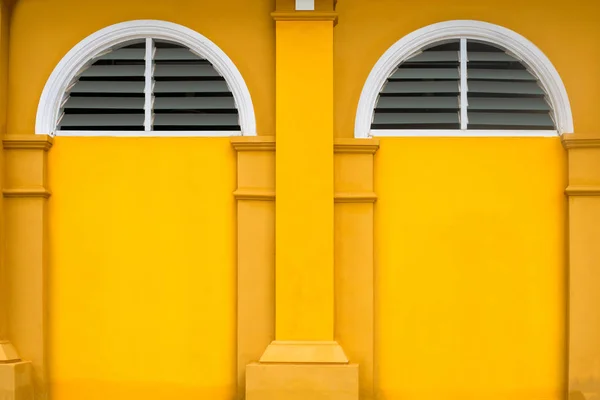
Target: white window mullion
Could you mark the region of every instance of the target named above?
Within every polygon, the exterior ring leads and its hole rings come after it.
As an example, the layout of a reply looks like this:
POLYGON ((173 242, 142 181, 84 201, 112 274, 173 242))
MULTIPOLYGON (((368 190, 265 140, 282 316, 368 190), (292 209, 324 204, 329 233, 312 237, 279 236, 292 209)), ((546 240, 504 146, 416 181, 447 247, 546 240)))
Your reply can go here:
POLYGON ((460 116, 461 130, 466 130, 468 125, 468 118, 467 111, 468 101, 467 94, 468 90, 467 81, 467 38, 461 38, 460 41, 460 116))
POLYGON ((150 38, 146 38, 145 69, 145 90, 144 88, 145 98, 144 108, 145 116, 144 125, 145 131, 152 131, 153 117, 152 113, 153 107, 153 89, 154 81, 153 83, 154 67, 154 41, 150 38))

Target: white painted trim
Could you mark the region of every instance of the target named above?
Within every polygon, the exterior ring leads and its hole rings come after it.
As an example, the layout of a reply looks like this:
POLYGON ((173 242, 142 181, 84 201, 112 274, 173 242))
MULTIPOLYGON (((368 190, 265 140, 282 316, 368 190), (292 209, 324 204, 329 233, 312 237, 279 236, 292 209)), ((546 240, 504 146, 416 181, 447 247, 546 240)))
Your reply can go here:
POLYGON ((311 11, 315 10, 315 0, 296 0, 295 3, 295 10, 300 11, 311 11))
POLYGON ((388 130, 383 129, 379 130, 373 130, 369 131, 367 138, 376 137, 466 137, 551 137, 559 137, 558 131, 552 130, 457 130, 388 130))
POLYGON ((55 133, 56 136, 77 137, 137 137, 141 138, 146 137, 219 137, 242 136, 242 131, 76 131, 62 130, 55 133))
POLYGON ((467 91, 468 93, 467 80, 467 39, 461 37, 460 42, 460 109, 460 117, 461 129, 463 130, 467 129, 468 125, 468 115, 467 110, 468 102, 467 91))
MULTIPOLYGON (((256 121, 251 96, 244 80, 234 63, 217 45, 202 35, 186 27, 170 22, 154 20, 135 20, 112 25, 102 29, 85 38, 70 50, 57 65, 47 81, 40 98, 36 118, 35 134, 54 134, 56 127, 62 98, 67 88, 81 69, 93 58, 120 43, 131 40, 150 38, 174 41, 205 57, 225 79, 233 94, 239 112, 241 131, 243 135, 256 136, 256 121)), ((214 132, 216 136, 224 136, 224 132, 214 132)), ((98 136, 97 132, 92 136, 98 136)), ((59 133, 64 134, 65 130, 59 133)))
MULTIPOLYGON (((368 138, 372 121, 375 105, 380 91, 387 79, 398 65, 419 50, 427 46, 443 40, 463 38, 490 42, 505 49, 527 65, 539 80, 551 103, 559 134, 573 133, 573 119, 569 99, 564 85, 558 73, 548 58, 532 43, 522 36, 509 29, 485 22, 469 20, 455 20, 430 25, 413 32, 402 38, 388 49, 377 62, 368 77, 361 93, 356 116, 354 137, 359 138, 368 138)), ((522 131, 521 136, 531 136, 533 131, 522 131)), ((463 136, 463 131, 452 131, 457 136, 463 136)), ((415 136, 415 131, 411 131, 411 136, 415 136)))
POLYGON ((152 38, 147 38, 145 46, 145 94, 144 111, 145 117, 144 126, 146 132, 152 130, 153 118, 152 112, 153 110, 153 87, 154 65, 154 42, 152 38))

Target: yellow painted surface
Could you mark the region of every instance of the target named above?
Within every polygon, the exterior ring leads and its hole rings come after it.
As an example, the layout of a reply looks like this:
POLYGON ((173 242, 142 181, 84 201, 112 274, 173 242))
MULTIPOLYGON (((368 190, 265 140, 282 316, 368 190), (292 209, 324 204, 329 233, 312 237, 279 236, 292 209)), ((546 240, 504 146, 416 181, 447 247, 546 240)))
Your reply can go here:
MULTIPOLYGON (((352 137, 359 94, 372 67, 385 50, 403 36, 423 26, 448 19, 478 19, 511 28, 534 42, 553 62, 568 88, 577 132, 597 132, 596 112, 600 103, 598 3, 594 1, 561 2, 505 0, 436 0, 411 4, 391 0, 338 2, 339 22, 332 35, 331 22, 278 22, 278 72, 275 78, 275 25, 269 16, 273 1, 110 0, 96 4, 74 0, 18 1, 11 23, 8 95, 8 133, 32 135, 40 93, 55 64, 80 40, 104 26, 131 19, 156 18, 183 24, 210 38, 233 59, 251 91, 260 134, 274 134, 277 116, 276 223, 271 204, 242 205, 243 235, 253 235, 249 226, 264 221, 260 237, 274 241, 268 224, 276 224, 276 251, 271 246, 253 247, 256 236, 239 247, 255 258, 242 264, 249 277, 242 292, 250 296, 252 278, 269 287, 275 251, 277 264, 277 340, 354 340, 348 348, 374 373, 374 390, 387 399, 559 399, 566 388, 566 203, 563 193, 566 183, 565 153, 557 138, 513 139, 382 139, 375 170, 375 312, 357 307, 353 317, 362 322, 375 315, 374 359, 369 348, 369 327, 348 333, 352 301, 338 302, 345 309, 335 316, 347 325, 333 338, 333 136, 352 137)), ((234 155, 228 139, 128 139, 58 138, 50 153, 49 247, 48 285, 49 333, 46 344, 53 400, 210 398, 231 400, 236 392, 236 210, 232 193, 236 186, 234 155)), ((370 226, 367 207, 346 213, 336 241, 347 245, 366 236, 348 270, 355 277, 343 282, 345 290, 356 285, 361 296, 368 297, 368 277, 360 268, 370 268, 371 232, 351 230, 370 226)), ((263 323, 253 331, 238 332, 238 361, 247 362, 272 331, 269 293, 263 293, 255 316, 263 323)), ((43 200, 17 199, 15 220, 42 219, 23 205, 43 200)), ((366 168, 344 182, 351 191, 371 190, 353 183, 365 181, 366 168)), ((573 259, 594 260, 595 250, 585 241, 573 259)), ((256 175, 268 163, 266 158, 250 163, 255 170, 239 171, 238 178, 256 175)), ((583 223, 590 220, 583 211, 575 215, 583 233, 596 232, 583 223)), ((572 370, 584 377, 591 370, 586 361, 572 370)), ((364 388, 372 382, 370 372, 361 377, 364 388)), ((244 309, 244 324, 252 323, 251 311, 244 309)), ((593 300, 589 283, 582 301, 593 300)), ((42 239, 36 236, 32 249, 43 248, 42 239)), ((30 307, 38 314, 44 309, 38 302, 30 307)), ((585 159, 582 166, 596 165, 595 159, 585 159)), ((41 272, 31 279, 42 282, 41 272)), ((28 298, 26 291, 13 298, 28 298)), ((41 262, 30 268, 40 272, 41 262)))
POLYGON ((560 399, 566 387, 566 203, 563 191, 566 185, 565 154, 558 138, 389 138, 382 139, 375 166, 376 192, 380 195, 375 209, 376 299, 376 380, 385 399, 439 399, 442 392, 445 399, 560 399))
POLYGON ((229 0, 225 1, 166 0, 116 0, 100 1, 58 0, 19 0, 16 4, 11 23, 10 54, 9 111, 9 129, 12 134, 26 134, 33 133, 37 108, 42 89, 55 66, 70 49, 87 36, 109 25, 129 20, 142 19, 159 19, 181 24, 202 34, 219 46, 233 61, 247 84, 255 109, 258 134, 274 135, 274 25, 270 15, 273 6, 270 1, 229 0))
POLYGON ((333 258, 333 37, 333 23, 329 21, 277 21, 276 125, 277 130, 276 175, 276 340, 333 340, 334 305, 333 258))
MULTIPOLYGON (((6 133, 6 114, 7 104, 6 89, 8 81, 8 72, 7 68, 8 64, 6 57, 0 58, 0 141, 6 133)), ((0 253, 0 340, 6 339, 7 323, 7 288, 5 284, 4 256, 0 253)), ((5 7, 0 7, 0 55, 4 55, 8 54, 8 43, 9 19, 5 7)), ((3 204, 3 196, 0 196, 0 243, 4 243, 4 225, 3 204)), ((0 146, 0 188, 4 187, 4 161, 3 146, 0 146)))
POLYGON ((570 304, 570 320, 572 324, 570 332, 570 353, 569 357, 570 365, 569 375, 571 392, 579 391, 585 394, 587 399, 594 399, 593 395, 600 396, 600 313, 596 305, 600 304, 600 292, 597 287, 600 280, 600 272, 598 268, 598 260, 600 260, 600 248, 598 244, 600 240, 600 197, 571 197, 569 210, 571 222, 570 231, 570 239, 572 244, 570 254, 571 267, 570 272, 570 283, 578 289, 571 291, 569 300, 570 304))
POLYGON ((335 137, 353 137, 355 116, 363 85, 376 62, 387 49, 404 36, 420 28, 437 22, 459 19, 473 19, 492 23, 511 29, 530 40, 549 58, 562 78, 570 99, 576 132, 586 134, 598 133, 597 110, 600 105, 600 48, 597 44, 600 37, 600 25, 597 20, 600 13, 600 3, 596 0, 555 1, 541 0, 431 0, 418 2, 390 0, 346 0, 338 2, 339 22, 335 29, 335 137))
POLYGON ((181 398, 232 399, 236 389, 236 323, 235 206, 232 194, 235 187, 234 153, 227 138, 63 138, 56 139, 49 161, 50 183, 53 193, 49 203, 50 244, 49 299, 50 326, 48 347, 53 398, 58 400, 133 399, 174 399, 181 398))
MULTIPOLYGON (((189 398, 230 399, 236 392, 236 320, 235 207, 232 193, 235 188, 235 159, 228 139, 122 139, 60 138, 51 153, 50 244, 49 286, 48 293, 50 334, 47 343, 52 395, 59 400, 79 399, 134 398, 156 399, 189 398)), ((33 134, 38 103, 45 82, 61 58, 83 38, 111 24, 134 19, 160 19, 184 25, 209 38, 231 58, 243 76, 252 97, 259 134, 274 134, 274 25, 269 13, 273 10, 271 2, 235 0, 225 2, 177 0, 79 2, 74 0, 18 1, 11 20, 8 96, 8 131, 13 134, 33 134)), ((35 352, 35 362, 43 359, 41 352, 35 352)))

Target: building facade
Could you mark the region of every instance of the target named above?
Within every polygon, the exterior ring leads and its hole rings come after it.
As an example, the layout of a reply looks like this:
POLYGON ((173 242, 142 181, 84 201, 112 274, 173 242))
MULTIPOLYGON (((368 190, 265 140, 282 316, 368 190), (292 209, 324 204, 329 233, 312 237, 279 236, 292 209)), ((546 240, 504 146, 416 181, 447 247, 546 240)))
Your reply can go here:
POLYGON ((0 11, 0 121, 1 149, 0 400, 174 399, 507 399, 600 400, 600 134, 596 116, 600 101, 600 2, 588 0, 570 2, 477 0, 413 2, 388 0, 146 1, 2 0, 0 11))

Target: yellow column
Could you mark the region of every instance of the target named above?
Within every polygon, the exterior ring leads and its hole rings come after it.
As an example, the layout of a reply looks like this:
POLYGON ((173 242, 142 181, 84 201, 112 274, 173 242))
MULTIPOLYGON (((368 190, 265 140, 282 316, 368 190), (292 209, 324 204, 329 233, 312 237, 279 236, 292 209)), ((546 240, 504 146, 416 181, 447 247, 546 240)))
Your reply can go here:
POLYGON ((275 340, 267 347, 259 362, 247 366, 246 389, 246 400, 287 399, 358 399, 358 367, 349 363, 344 351, 334 339, 334 275, 333 76, 333 30, 336 17, 333 0, 317 0, 312 11, 295 11, 293 1, 277 0, 277 10, 273 15, 276 22, 276 149, 275 292, 276 296, 275 340))
POLYGON ((333 341, 333 171, 333 48, 333 21, 276 21, 277 38, 276 51, 276 128, 277 132, 276 177, 277 202, 276 207, 276 263, 277 267, 276 292, 276 339, 280 341, 301 340, 333 341))
MULTIPOLYGON (((2 196, 0 196, 0 254, 0 399, 13 400, 28 400, 33 398, 33 389, 31 377, 31 363, 22 361, 14 346, 8 339, 9 293, 11 289, 8 283, 4 251, 7 247, 5 241, 5 206, 2 196)), ((7 84, 8 50, 8 39, 10 14, 9 5, 4 2, 0 2, 0 143, 5 139, 6 131, 7 84)), ((5 172, 4 167, 5 163, 3 146, 0 146, 0 187, 4 187, 5 181, 5 172)))
POLYGON ((576 135, 564 135, 563 142, 568 151, 569 164, 568 169, 569 182, 566 192, 569 199, 569 347, 568 386, 570 400, 587 400, 600 399, 600 244, 600 136, 576 135))

